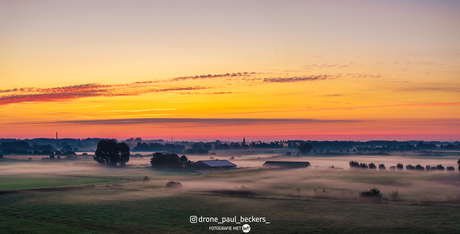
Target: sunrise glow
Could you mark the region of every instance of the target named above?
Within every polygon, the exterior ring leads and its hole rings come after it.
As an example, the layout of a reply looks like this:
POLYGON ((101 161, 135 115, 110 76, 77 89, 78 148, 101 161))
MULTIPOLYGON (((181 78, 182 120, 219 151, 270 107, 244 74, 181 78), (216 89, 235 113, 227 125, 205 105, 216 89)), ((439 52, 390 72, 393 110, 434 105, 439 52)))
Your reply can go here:
POLYGON ((85 138, 90 137, 164 139, 191 140, 276 139, 368 140, 377 139, 414 140, 458 140, 460 136, 460 4, 452 1, 289 1, 48 1, 0 1, 0 138, 21 138, 54 137, 56 131, 63 137, 85 138))

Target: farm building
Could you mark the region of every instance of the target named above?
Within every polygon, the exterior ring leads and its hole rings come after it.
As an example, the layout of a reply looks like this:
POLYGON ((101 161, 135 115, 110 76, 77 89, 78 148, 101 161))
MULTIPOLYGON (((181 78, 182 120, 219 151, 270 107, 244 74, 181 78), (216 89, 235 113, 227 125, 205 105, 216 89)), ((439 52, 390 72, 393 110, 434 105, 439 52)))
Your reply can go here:
POLYGON ((199 161, 194 164, 194 167, 197 169, 231 169, 236 168, 236 165, 226 160, 202 160, 204 161, 199 161))
POLYGON ((289 169, 298 168, 308 167, 311 164, 308 162, 288 161, 266 161, 263 165, 263 167, 272 167, 289 169))

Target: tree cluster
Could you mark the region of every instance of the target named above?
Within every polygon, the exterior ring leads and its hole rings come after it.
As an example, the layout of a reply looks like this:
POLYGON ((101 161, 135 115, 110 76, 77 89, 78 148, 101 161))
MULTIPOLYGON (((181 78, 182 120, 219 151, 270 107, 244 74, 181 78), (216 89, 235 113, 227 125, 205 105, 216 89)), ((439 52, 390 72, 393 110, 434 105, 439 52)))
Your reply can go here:
POLYGON ((168 169, 175 169, 186 168, 190 166, 190 162, 186 156, 184 155, 180 157, 176 154, 172 153, 167 153, 165 154, 158 152, 154 154, 150 161, 151 165, 155 168, 168 169))
MULTIPOLYGON (((370 167, 365 163, 360 163, 356 161, 350 161, 349 163, 350 167, 354 168, 358 168, 367 169, 370 167)), ((374 168, 372 169, 375 169, 375 164, 371 163, 372 164, 374 168)))
MULTIPOLYGON (((375 164, 371 162, 368 166, 366 163, 360 163, 356 161, 350 161, 349 164, 351 168, 373 169, 377 168, 375 164)), ((446 170, 446 168, 440 164, 436 166, 432 166, 428 165, 426 167, 426 171, 432 171, 439 170, 443 171, 446 170)), ((406 170, 416 170, 425 171, 425 167, 424 167, 419 164, 415 166, 411 165, 412 164, 407 164, 406 166, 406 170)), ((394 170, 398 169, 399 170, 403 170, 404 166, 400 163, 399 162, 396 166, 392 166, 391 165, 390 170, 394 170)), ((378 168, 380 169, 378 170, 386 170, 386 168, 384 164, 379 164, 378 168)), ((452 166, 448 166, 447 168, 448 171, 452 171, 456 169, 452 166)), ((459 171, 460 169, 460 159, 459 161, 459 171)))
POLYGON ((105 164, 113 166, 118 165, 116 164, 125 165, 129 161, 130 151, 129 146, 125 143, 119 143, 112 139, 110 140, 103 140, 99 141, 97 145, 97 149, 95 152, 94 160, 101 164, 105 164))

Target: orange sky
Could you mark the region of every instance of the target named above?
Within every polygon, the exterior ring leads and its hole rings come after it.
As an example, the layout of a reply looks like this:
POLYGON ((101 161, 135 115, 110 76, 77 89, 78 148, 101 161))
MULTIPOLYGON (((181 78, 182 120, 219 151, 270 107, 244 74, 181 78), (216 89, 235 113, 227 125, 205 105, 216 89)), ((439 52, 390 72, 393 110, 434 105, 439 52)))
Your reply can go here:
POLYGON ((458 140, 460 136, 460 30, 460 4, 452 1, 406 1, 334 1, 326 3, 321 1, 192 1, 97 1, 0 1, 0 137, 9 138, 53 137, 56 131, 63 137, 91 137, 168 139, 173 135, 177 140, 202 139, 241 139, 244 135, 249 140, 270 139, 335 139, 458 140))

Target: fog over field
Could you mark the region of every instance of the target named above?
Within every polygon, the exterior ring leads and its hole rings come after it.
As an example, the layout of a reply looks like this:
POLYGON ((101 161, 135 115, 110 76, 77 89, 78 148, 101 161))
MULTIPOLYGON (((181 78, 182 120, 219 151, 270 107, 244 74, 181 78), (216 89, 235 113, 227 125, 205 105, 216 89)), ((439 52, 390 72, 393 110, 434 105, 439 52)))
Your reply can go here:
MULTIPOLYGON (((231 161, 240 168, 235 170, 188 172, 158 171, 151 168, 149 162, 150 157, 132 157, 126 167, 106 167, 98 165, 90 156, 78 160, 44 161, 37 157, 27 161, 4 163, 0 165, 0 177, 25 177, 41 179, 59 178, 112 179, 111 183, 99 186, 95 189, 118 188, 117 193, 108 195, 104 193, 96 193, 88 195, 72 195, 59 201, 65 202, 80 201, 91 202, 112 200, 143 199, 187 193, 229 195, 226 193, 241 193, 259 197, 276 198, 309 199, 331 199, 336 200, 359 201, 359 193, 375 187, 381 190, 384 198, 389 201, 414 202, 432 202, 456 204, 460 204, 460 175, 457 170, 452 172, 448 171, 392 171, 388 168, 399 163, 425 166, 430 165, 456 166, 457 156, 431 157, 383 156, 347 156, 325 157, 281 157, 275 154, 235 155, 231 161), (261 166, 266 160, 304 161, 311 162, 311 167, 287 170, 273 169, 266 169, 261 166), (351 160, 365 163, 384 164, 388 170, 370 169, 358 169, 350 168, 348 164, 351 160), (166 189, 165 184, 171 180, 179 181, 184 186, 180 189, 166 189), (392 197, 391 193, 398 190, 398 197, 392 197), (140 181, 145 176, 150 177, 149 181, 140 181)), ((196 156, 190 155, 189 159, 193 161, 214 159, 229 159, 229 155, 218 155, 196 156)), ((7 156, 11 158, 16 156, 7 156)))

